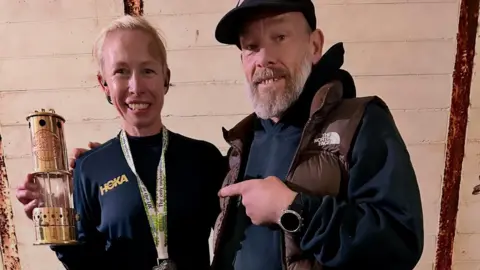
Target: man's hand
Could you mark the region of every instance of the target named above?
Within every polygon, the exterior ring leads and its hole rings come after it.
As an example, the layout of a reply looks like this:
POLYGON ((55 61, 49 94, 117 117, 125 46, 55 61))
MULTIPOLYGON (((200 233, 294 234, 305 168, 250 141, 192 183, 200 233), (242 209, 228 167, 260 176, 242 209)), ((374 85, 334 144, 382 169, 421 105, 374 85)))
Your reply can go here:
MULTIPOLYGON (((34 182, 33 174, 27 174, 27 175, 23 183, 18 186, 16 190, 16 197, 19 202, 24 205, 24 211, 26 215, 29 219, 32 219, 32 215, 33 209, 39 206, 40 199, 41 193, 41 186, 37 183, 34 182)), ((75 165, 75 160, 89 149, 78 148, 74 148, 71 154, 72 157, 69 160, 69 166, 73 169, 75 165)), ((100 143, 96 142, 91 142, 87 145, 91 149, 95 148, 101 145, 100 143)), ((71 191, 72 189, 72 182, 71 185, 71 191)))
POLYGON ((249 180, 235 184, 222 188, 219 192, 220 197, 240 196, 242 203, 246 209, 246 213, 250 218, 253 224, 258 225, 277 224, 283 210, 286 210, 293 201, 297 193, 288 188, 281 180, 273 176, 271 176, 264 179, 257 179, 249 180))
MULTIPOLYGON (((85 153, 89 149, 81 148, 74 148, 71 153, 72 158, 71 156, 69 159, 69 165, 71 169, 75 168, 75 160, 80 156, 85 153)), ((94 142, 89 142, 88 145, 89 148, 92 149, 99 147, 101 144, 102 143, 94 142)))

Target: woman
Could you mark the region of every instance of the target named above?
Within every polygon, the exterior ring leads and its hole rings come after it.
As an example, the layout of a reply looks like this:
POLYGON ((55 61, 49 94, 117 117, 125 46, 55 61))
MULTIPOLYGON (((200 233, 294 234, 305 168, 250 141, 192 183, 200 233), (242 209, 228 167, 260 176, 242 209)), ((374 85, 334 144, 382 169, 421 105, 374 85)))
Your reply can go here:
MULTIPOLYGON (((74 171, 74 205, 80 218, 77 225, 80 244, 75 246, 52 246, 61 262, 69 269, 114 269, 149 270, 166 263, 171 267, 175 265, 179 270, 208 269, 210 264, 208 239, 219 209, 218 192, 226 170, 226 164, 219 150, 210 143, 192 139, 170 131, 162 124, 161 113, 164 103, 164 95, 168 92, 170 75, 165 46, 155 29, 144 18, 125 16, 112 22, 99 36, 94 47, 94 54, 99 70, 98 80, 108 100, 115 108, 121 118, 122 129, 118 135, 102 145, 87 152, 76 160, 74 171), (121 176, 123 180, 113 188, 106 183, 121 176)), ((31 212, 39 198, 33 195, 37 189, 29 174, 24 184, 17 189, 17 199, 25 205, 27 216, 31 217, 31 212)))

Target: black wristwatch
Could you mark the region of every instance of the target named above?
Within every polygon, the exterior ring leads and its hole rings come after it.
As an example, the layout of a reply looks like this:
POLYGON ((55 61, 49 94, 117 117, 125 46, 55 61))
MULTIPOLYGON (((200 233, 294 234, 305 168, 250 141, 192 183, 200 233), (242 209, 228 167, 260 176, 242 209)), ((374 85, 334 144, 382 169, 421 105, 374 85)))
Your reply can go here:
POLYGON ((303 225, 303 221, 302 214, 303 204, 301 199, 301 195, 298 193, 295 198, 291 205, 287 209, 283 211, 278 223, 282 230, 286 232, 293 233, 299 232, 303 225))

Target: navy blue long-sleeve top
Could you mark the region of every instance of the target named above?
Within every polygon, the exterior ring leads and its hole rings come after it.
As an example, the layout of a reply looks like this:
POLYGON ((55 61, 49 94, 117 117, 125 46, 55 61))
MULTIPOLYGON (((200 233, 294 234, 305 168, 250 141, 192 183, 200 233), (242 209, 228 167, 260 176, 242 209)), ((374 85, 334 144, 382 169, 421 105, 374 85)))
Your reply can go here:
MULTIPOLYGON (((121 149, 118 136, 101 146, 86 153, 77 159, 74 174, 74 206, 80 218, 77 224, 80 245, 70 246, 56 246, 52 247, 60 261, 70 270, 112 269, 139 270, 151 270, 156 263, 157 254, 135 176, 128 166, 121 149)), ((220 188, 227 168, 224 158, 217 148, 209 143, 185 137, 169 131, 169 145, 166 153, 168 250, 170 258, 176 262, 179 270, 192 270, 209 269, 210 262, 208 238, 219 211, 219 202, 217 193, 220 188)), ((151 195, 155 200, 156 174, 162 146, 162 134, 147 137, 128 137, 136 169, 151 195)))

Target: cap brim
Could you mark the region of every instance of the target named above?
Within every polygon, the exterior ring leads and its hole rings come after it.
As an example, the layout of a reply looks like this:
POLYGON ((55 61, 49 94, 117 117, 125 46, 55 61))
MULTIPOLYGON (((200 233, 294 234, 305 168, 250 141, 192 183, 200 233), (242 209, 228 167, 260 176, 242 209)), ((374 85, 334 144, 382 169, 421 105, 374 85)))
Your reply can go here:
POLYGON ((267 9, 273 11, 289 12, 298 11, 302 11, 302 6, 294 3, 280 3, 277 1, 267 1, 265 0, 260 3, 237 7, 228 12, 218 23, 215 32, 215 37, 218 42, 229 45, 238 45, 239 39, 239 32, 243 25, 246 19, 252 16, 257 12, 267 9))

